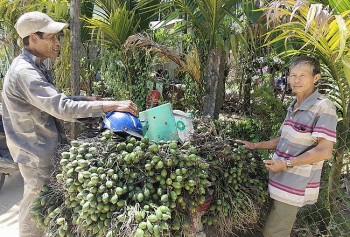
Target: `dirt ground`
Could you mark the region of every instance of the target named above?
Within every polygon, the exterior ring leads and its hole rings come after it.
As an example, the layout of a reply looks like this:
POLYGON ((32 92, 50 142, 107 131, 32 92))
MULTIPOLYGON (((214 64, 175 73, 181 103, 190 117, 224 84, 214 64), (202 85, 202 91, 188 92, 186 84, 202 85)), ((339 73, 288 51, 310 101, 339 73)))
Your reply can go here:
POLYGON ((6 179, 4 185, 0 191, 0 237, 19 237, 18 230, 18 217, 19 205, 23 195, 23 180, 21 175, 19 171, 17 171, 10 176, 6 176, 6 179))

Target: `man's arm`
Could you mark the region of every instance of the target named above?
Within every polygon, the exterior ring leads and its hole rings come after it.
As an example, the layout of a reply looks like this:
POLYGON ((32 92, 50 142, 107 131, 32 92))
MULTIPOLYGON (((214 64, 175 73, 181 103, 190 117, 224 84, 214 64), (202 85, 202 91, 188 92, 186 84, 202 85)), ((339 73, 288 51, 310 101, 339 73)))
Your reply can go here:
MULTIPOLYGON (((115 101, 105 100, 107 101, 103 101, 103 105, 102 106, 103 112, 115 111, 124 112, 128 112, 138 117, 139 112, 137 107, 133 102, 129 100, 119 101, 115 101)), ((75 101, 100 101, 103 99, 99 97, 89 96, 69 96, 67 97, 75 101)))
POLYGON ((298 156, 291 159, 291 165, 294 166, 306 165, 315 163, 324 160, 331 158, 334 144, 335 143, 324 138, 319 138, 319 142, 317 146, 310 150, 298 156))
POLYGON ((259 149, 272 150, 276 148, 280 139, 280 137, 277 137, 273 139, 268 141, 265 141, 254 143, 248 141, 240 140, 236 140, 236 142, 243 144, 245 148, 253 150, 259 149))
POLYGON ((50 83, 43 79, 43 75, 36 70, 32 69, 27 69, 23 77, 17 80, 16 93, 20 93, 22 97, 32 105, 45 112, 59 119, 75 122, 79 119, 90 117, 97 117, 102 116, 104 112, 115 111, 128 112, 138 116, 138 107, 131 101, 95 101, 93 97, 85 97, 84 101, 81 97, 69 97, 62 93, 58 92, 57 88, 50 83))
MULTIPOLYGON (((335 143, 324 138, 319 138, 319 142, 318 142, 317 146, 302 154, 296 157, 294 157, 290 160, 292 166, 310 165, 317 162, 328 159, 332 156, 333 147, 335 143)), ((286 163, 284 160, 264 160, 265 166, 267 169, 273 172, 278 172, 283 170, 287 168, 286 163)))

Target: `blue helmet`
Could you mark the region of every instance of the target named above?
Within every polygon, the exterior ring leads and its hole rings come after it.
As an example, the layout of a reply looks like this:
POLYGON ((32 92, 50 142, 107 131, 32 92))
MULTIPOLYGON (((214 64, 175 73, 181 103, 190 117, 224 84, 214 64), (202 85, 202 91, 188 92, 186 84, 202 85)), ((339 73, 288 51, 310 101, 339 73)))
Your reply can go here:
POLYGON ((110 129, 111 130, 115 132, 122 132, 138 137, 142 137, 142 125, 140 120, 135 116, 129 113, 123 112, 118 112, 114 111, 116 112, 111 112, 107 113, 103 123, 104 128, 110 129))

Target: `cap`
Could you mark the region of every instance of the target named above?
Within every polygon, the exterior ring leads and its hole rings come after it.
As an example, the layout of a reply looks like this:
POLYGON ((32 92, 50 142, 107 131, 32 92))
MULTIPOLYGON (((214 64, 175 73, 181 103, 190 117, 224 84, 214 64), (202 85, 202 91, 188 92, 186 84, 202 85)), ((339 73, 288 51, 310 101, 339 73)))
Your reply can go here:
POLYGON ((24 14, 16 21, 15 28, 17 32, 22 39, 28 36, 32 33, 38 32, 51 33, 57 33, 68 26, 68 24, 67 23, 57 22, 53 20, 47 15, 41 12, 29 12, 24 14))

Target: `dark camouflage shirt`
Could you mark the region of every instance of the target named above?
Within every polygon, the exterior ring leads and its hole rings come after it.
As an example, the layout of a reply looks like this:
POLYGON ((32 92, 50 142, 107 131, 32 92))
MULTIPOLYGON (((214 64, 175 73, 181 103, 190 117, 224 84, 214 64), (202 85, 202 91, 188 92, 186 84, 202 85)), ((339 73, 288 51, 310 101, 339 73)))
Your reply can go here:
POLYGON ((97 117, 103 114, 102 105, 102 101, 81 101, 82 97, 71 97, 59 92, 52 82, 51 76, 49 72, 43 64, 40 65, 40 59, 23 49, 23 53, 14 60, 5 76, 2 95, 3 97, 3 121, 8 147, 15 162, 25 164, 32 167, 39 167, 52 166, 51 161, 56 151, 59 140, 59 130, 56 124, 55 118, 67 121, 75 122, 78 118, 97 117))

